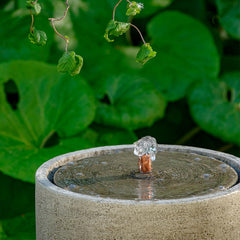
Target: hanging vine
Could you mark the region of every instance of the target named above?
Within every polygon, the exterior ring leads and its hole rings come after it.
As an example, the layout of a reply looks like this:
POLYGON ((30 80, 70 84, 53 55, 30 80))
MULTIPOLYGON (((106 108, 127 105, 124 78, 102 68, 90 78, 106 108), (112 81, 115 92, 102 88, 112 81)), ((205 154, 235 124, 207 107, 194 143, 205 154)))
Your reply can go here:
MULTIPOLYGON (((142 40, 143 44, 138 52, 136 57, 136 61, 144 65, 147 61, 156 56, 156 52, 152 48, 149 43, 146 42, 141 32, 138 27, 131 23, 127 22, 121 22, 115 20, 115 16, 116 10, 118 6, 123 0, 119 0, 115 6, 113 10, 113 16, 107 27, 104 35, 105 39, 109 42, 113 42, 115 38, 125 33, 132 27, 138 32, 142 40)), ((48 18, 51 24, 53 29, 57 35, 65 41, 65 50, 62 56, 58 62, 57 69, 59 72, 68 73, 73 76, 74 75, 79 74, 83 65, 83 58, 79 55, 78 55, 73 51, 68 51, 69 37, 63 35, 56 30, 55 22, 59 22, 64 20, 67 14, 70 7, 68 1, 70 0, 65 0, 66 8, 62 17, 58 18, 48 18)), ((37 0, 28 0, 26 3, 26 7, 30 10, 31 20, 30 32, 28 36, 29 40, 34 44, 41 46, 45 45, 47 41, 47 36, 44 31, 38 30, 34 27, 34 16, 40 14, 41 10, 41 7, 37 0)), ((134 1, 126 0, 128 2, 126 14, 128 16, 134 16, 140 13, 143 8, 143 4, 134 1)))
POLYGON ((32 0, 26 2, 26 6, 29 10, 31 17, 31 21, 30 34, 29 32, 28 37, 30 41, 30 42, 39 46, 42 46, 46 44, 47 40, 47 36, 45 32, 40 30, 37 30, 34 26, 34 17, 35 15, 39 15, 41 11, 41 7, 39 3, 36 3, 39 1, 37 0, 34 1, 32 0))
MULTIPOLYGON (((65 41, 65 50, 62 56, 59 60, 58 62, 57 69, 59 72, 68 73, 73 76, 74 75, 79 74, 80 71, 83 65, 83 58, 75 53, 74 51, 68 51, 68 47, 69 39, 67 36, 64 36, 57 31, 55 24, 55 22, 64 20, 70 7, 68 3, 68 0, 65 1, 66 8, 64 12, 64 15, 60 18, 48 18, 51 23, 53 29, 57 35, 65 41)), ((34 26, 34 16, 40 14, 41 10, 41 7, 37 0, 33 1, 34 0, 30 0, 26 2, 26 7, 29 9, 32 21, 31 20, 30 32, 28 36, 29 40, 34 44, 41 46, 45 45, 47 41, 47 36, 45 32, 40 30, 37 30, 34 26)))
POLYGON ((74 51, 70 51, 69 53, 68 49, 69 37, 65 36, 64 36, 58 32, 55 26, 55 22, 58 21, 63 21, 66 16, 70 6, 69 7, 68 0, 65 1, 66 8, 64 12, 64 15, 60 18, 49 18, 49 19, 54 30, 57 35, 65 41, 65 51, 62 56, 59 60, 58 62, 57 69, 59 72, 68 73, 73 76, 79 74, 80 71, 83 65, 83 58, 79 55, 77 55, 74 51))
MULTIPOLYGON (((115 38, 127 32, 130 28, 131 27, 135 28, 139 34, 143 43, 136 57, 136 61, 144 65, 147 61, 156 56, 156 52, 154 51, 153 50, 149 43, 146 43, 142 34, 138 27, 131 23, 122 22, 118 21, 115 20, 115 15, 116 9, 118 6, 122 1, 123 0, 119 0, 117 4, 115 6, 113 10, 113 17, 111 21, 109 23, 105 31, 104 38, 109 42, 113 42, 115 38)), ((143 4, 142 3, 138 3, 134 1, 132 2, 128 0, 125 0, 128 2, 126 14, 128 16, 135 16, 135 15, 140 13, 143 8, 143 4)))

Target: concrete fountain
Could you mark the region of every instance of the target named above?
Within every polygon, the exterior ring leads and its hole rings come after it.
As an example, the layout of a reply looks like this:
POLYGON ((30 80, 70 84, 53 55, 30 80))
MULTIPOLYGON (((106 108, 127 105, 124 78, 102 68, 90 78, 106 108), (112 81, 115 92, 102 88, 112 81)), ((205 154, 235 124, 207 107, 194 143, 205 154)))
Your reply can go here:
POLYGON ((204 239, 233 240, 240 239, 240 232, 238 225, 240 218, 240 187, 239 183, 240 161, 237 157, 223 153, 205 149, 191 147, 164 145, 158 145, 153 137, 144 137, 132 145, 111 146, 88 149, 62 155, 49 160, 40 167, 36 174, 36 212, 37 240, 66 239, 107 240, 154 239, 204 239))

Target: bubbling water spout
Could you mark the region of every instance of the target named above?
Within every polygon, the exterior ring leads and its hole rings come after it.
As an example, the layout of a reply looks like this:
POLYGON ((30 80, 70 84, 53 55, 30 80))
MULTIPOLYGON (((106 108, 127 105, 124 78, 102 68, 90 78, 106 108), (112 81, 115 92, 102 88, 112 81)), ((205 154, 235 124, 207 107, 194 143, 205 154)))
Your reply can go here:
POLYGON ((140 173, 151 173, 152 169, 152 161, 154 161, 156 157, 157 147, 157 143, 155 138, 149 136, 145 136, 134 143, 134 154, 138 156, 139 157, 138 161, 138 165, 140 173))

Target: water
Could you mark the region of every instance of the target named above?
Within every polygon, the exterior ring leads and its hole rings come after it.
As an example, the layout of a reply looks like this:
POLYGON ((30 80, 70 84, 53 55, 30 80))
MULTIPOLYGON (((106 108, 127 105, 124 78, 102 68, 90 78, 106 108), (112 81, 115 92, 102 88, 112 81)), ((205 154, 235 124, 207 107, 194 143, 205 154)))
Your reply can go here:
POLYGON ((149 154, 152 161, 154 161, 156 156, 157 144, 156 139, 152 137, 148 136, 147 136, 140 139, 136 142, 134 144, 134 154, 140 157, 141 157, 146 154, 149 154))
POLYGON ((145 200, 170 199, 175 199, 194 196, 198 196, 225 190, 232 186, 237 182, 238 178, 237 174, 234 169, 222 162, 212 158, 194 154, 184 153, 168 152, 162 151, 157 154, 156 159, 153 163, 153 178, 147 179, 136 178, 138 175, 138 158, 128 151, 118 151, 113 154, 108 154, 80 160, 65 165, 58 169, 54 176, 54 182, 58 186, 71 191, 89 195, 118 199, 145 200))

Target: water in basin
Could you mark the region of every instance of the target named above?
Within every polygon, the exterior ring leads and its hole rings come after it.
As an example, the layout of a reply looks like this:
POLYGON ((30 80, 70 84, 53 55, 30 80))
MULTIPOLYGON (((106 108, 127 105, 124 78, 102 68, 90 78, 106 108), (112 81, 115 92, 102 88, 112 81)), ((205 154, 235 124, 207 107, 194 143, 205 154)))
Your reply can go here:
MULTIPOLYGON (((152 164, 153 170, 150 177, 143 178, 139 178, 137 162, 137 157, 129 150, 118 150, 110 154, 101 155, 78 160, 67 164, 59 168, 54 175, 54 183, 60 187, 73 192, 95 196, 117 199, 144 200, 176 199, 203 195, 225 190, 233 186, 238 180, 238 176, 235 170, 225 163, 213 158, 192 153, 188 153, 161 151, 156 154, 156 159, 152 164)), ((149 176, 144 174, 141 176, 149 176)))

